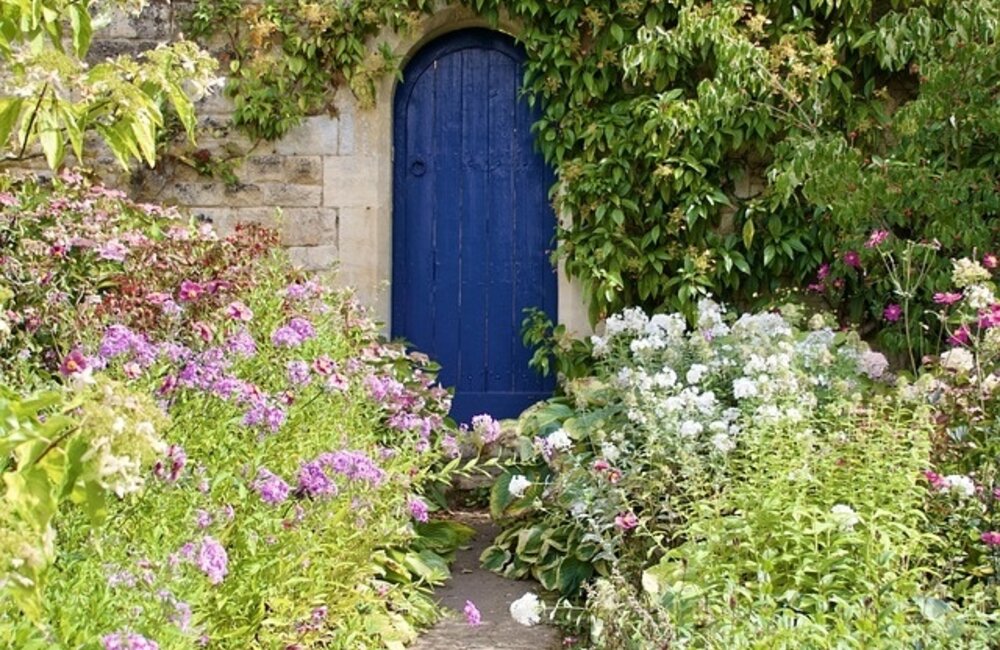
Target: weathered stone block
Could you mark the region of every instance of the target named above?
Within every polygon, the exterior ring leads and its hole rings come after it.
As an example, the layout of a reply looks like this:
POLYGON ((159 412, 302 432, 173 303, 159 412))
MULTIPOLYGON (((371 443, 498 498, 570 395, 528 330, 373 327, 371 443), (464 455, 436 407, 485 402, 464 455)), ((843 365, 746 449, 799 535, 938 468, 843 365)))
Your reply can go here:
POLYGON ((167 40, 173 36, 172 6, 168 3, 161 3, 148 3, 142 12, 137 15, 118 8, 112 10, 109 17, 110 21, 108 25, 97 34, 100 39, 124 39, 167 40))
POLYGON ((339 120, 325 115, 308 117, 297 127, 288 133, 285 137, 271 145, 273 153, 283 155, 335 155, 338 151, 338 142, 339 120))
POLYGON ((338 251, 336 246, 332 245, 324 245, 322 246, 290 247, 288 251, 289 256, 293 264, 302 268, 307 271, 320 271, 332 269, 338 261, 338 251))
POLYGON ((249 156, 236 171, 238 177, 245 182, 278 182, 298 184, 318 185, 323 182, 323 168, 322 159, 318 156, 284 156, 276 155, 249 156))
POLYGON ((338 236, 338 213, 337 209, 321 208, 291 208, 281 209, 265 207, 254 208, 202 208, 191 212, 209 220, 215 227, 220 236, 227 236, 235 231, 237 224, 250 223, 272 228, 279 232, 281 245, 292 247, 308 247, 336 245, 338 236))
POLYGON ((324 205, 329 206, 359 205, 364 206, 373 206, 379 203, 378 167, 379 159, 372 156, 333 156, 324 158, 324 205))
POLYGON ((301 185, 278 183, 243 184, 231 187, 218 181, 208 182, 178 182, 166 185, 158 198, 163 202, 189 207, 193 210, 202 207, 255 207, 264 206, 287 207, 319 207, 322 197, 322 187, 317 185, 301 185))

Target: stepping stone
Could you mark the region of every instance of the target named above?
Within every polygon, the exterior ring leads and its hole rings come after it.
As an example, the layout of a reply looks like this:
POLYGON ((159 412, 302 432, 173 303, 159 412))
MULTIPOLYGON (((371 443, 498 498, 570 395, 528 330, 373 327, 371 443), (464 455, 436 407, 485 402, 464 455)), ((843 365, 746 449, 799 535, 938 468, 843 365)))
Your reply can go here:
POLYGON ((479 556, 499 532, 487 513, 456 513, 455 519, 476 529, 470 548, 458 551, 452 570, 452 578, 435 592, 436 599, 446 609, 446 618, 424 633, 413 646, 411 650, 556 650, 561 647, 561 635, 556 628, 544 625, 528 627, 518 623, 510 616, 509 604, 529 591, 539 592, 539 586, 533 581, 508 579, 480 567, 479 556), (478 626, 469 626, 462 611, 467 600, 471 600, 481 612, 482 623, 478 626))

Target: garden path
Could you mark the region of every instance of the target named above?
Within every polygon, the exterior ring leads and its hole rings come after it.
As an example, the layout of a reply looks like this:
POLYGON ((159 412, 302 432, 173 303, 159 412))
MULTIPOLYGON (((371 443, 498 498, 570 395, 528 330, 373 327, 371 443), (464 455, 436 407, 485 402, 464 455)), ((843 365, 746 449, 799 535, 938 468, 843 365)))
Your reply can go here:
POLYGON ((553 650, 560 647, 560 635, 556 628, 542 625, 527 627, 515 622, 508 611, 510 603, 529 591, 538 591, 538 585, 531 581, 507 579, 480 567, 479 556, 499 531, 491 521, 488 513, 457 513, 454 518, 476 529, 476 535, 467 549, 459 550, 453 567, 451 580, 436 591, 436 596, 447 613, 445 618, 422 636, 410 650, 553 650), (466 600, 471 600, 480 610, 482 623, 478 626, 470 626, 462 613, 466 600))

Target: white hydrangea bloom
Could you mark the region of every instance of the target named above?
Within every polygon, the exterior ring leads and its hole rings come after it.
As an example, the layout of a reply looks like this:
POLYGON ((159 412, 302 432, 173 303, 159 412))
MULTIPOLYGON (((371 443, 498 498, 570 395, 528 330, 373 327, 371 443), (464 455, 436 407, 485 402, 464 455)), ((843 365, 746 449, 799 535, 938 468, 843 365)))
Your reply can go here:
POLYGON ((975 364, 975 360, 973 354, 967 349, 960 347, 956 347, 942 354, 940 359, 940 363, 943 368, 956 371, 963 371, 967 372, 972 370, 975 364))
POLYGON ((512 617, 518 623, 525 626, 532 626, 540 622, 543 609, 542 605, 536 594, 529 592, 518 599, 512 602, 509 609, 512 617))
POLYGON ((514 475, 509 482, 508 490, 511 495, 517 498, 522 497, 526 491, 533 483, 526 477, 522 475, 514 475))
POLYGON ((709 372, 709 368, 705 364, 693 364, 686 373, 686 381, 690 384, 695 385, 699 384, 704 376, 709 372))
POLYGON ((969 477, 965 475, 949 475, 942 478, 942 484, 944 488, 965 497, 971 497, 975 495, 976 489, 974 481, 969 477))
POLYGON ((733 384, 733 394, 736 399, 743 399, 756 396, 758 393, 757 384, 752 380, 745 377, 734 379, 733 384))
POLYGON ((572 446, 572 440, 565 429, 560 428, 549 435, 546 439, 546 441, 551 448, 561 451, 564 451, 568 449, 572 446))
POLYGON ((732 451, 736 445, 734 440, 724 433, 719 433, 712 437, 711 441, 714 448, 721 453, 726 454, 732 451))
POLYGON ((704 428, 702 424, 698 422, 690 420, 686 420, 681 424, 680 431, 681 436, 688 438, 695 438, 702 432, 704 428))
POLYGON ((987 281, 990 279, 990 273, 977 261, 972 260, 968 258, 962 258, 957 260, 953 260, 953 267, 952 280, 955 285, 959 287, 966 287, 976 283, 987 281))
POLYGON ((858 514, 850 506, 843 504, 837 504, 832 507, 831 514, 834 521, 844 531, 851 531, 861 520, 858 514))
POLYGON ((986 309, 997 301, 992 290, 989 286, 982 284, 973 284, 965 289, 966 303, 972 308, 978 310, 986 309))

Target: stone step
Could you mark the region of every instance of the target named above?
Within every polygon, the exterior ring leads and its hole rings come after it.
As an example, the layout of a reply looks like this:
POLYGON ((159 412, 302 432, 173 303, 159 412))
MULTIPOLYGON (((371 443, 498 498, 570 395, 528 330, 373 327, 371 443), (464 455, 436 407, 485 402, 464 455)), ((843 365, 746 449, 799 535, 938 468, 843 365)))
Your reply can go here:
POLYGON ((445 618, 421 636, 411 650, 555 650, 561 647, 561 635, 556 628, 543 625, 527 627, 516 622, 509 614, 509 604, 529 591, 539 592, 537 583, 525 580, 510 580, 480 567, 479 557, 499 531, 486 513, 455 513, 454 519, 475 528, 477 532, 468 549, 458 551, 449 582, 437 590, 436 597, 447 613, 445 618), (482 623, 477 626, 469 626, 462 612, 466 601, 472 601, 480 611, 482 623))

